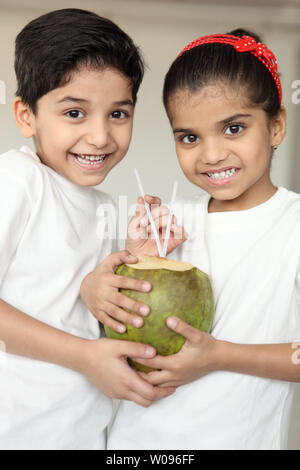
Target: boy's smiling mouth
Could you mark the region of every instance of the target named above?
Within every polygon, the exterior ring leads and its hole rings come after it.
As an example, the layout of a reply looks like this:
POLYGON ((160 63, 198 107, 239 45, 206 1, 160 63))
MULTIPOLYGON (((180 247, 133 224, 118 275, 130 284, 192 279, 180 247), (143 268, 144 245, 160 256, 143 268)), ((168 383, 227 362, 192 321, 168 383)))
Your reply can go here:
POLYGON ((107 160, 111 154, 85 154, 71 153, 70 151, 70 155, 74 158, 73 159, 80 167, 93 170, 101 168, 104 166, 107 160))

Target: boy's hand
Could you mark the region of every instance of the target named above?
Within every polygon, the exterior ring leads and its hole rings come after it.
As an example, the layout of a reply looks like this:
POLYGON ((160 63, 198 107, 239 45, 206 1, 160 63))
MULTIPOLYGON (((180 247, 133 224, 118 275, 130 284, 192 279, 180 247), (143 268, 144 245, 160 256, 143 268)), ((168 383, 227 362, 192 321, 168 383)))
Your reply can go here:
MULTIPOLYGON (((135 216, 131 220, 128 227, 126 245, 126 249, 136 256, 142 255, 159 256, 159 255, 156 243, 149 219, 146 212, 143 198, 139 196, 137 203, 137 208, 135 216)), ((160 198, 148 195, 146 195, 145 200, 149 205, 154 222, 158 232, 161 246, 163 249, 169 214, 169 209, 165 206, 161 206, 161 202, 160 198)), ((171 252, 187 240, 187 236, 182 227, 177 226, 175 216, 173 216, 170 231, 170 235, 167 248, 167 254, 171 252)))
POLYGON ((174 387, 159 388, 152 385, 146 381, 127 364, 127 357, 132 355, 141 358, 153 357, 155 354, 155 348, 138 343, 103 338, 99 340, 89 341, 85 340, 78 371, 87 377, 88 380, 107 396, 116 399, 122 399, 132 401, 143 407, 148 407, 154 402, 170 395, 176 391, 174 387))
POLYGON ((140 315, 147 316, 151 310, 147 305, 137 302, 118 291, 121 288, 144 292, 149 292, 151 289, 151 284, 140 280, 136 280, 116 275, 115 272, 118 266, 124 263, 132 264, 137 263, 138 259, 126 251, 122 251, 110 255, 92 272, 87 275, 82 282, 80 290, 80 294, 82 299, 93 314, 101 323, 120 333, 126 332, 126 328, 122 323, 130 324, 140 328, 143 324, 143 320, 140 316, 136 316, 126 312, 123 308, 126 308, 140 315), (121 323, 115 320, 119 320, 121 323))
POLYGON ((164 387, 174 386, 175 387, 192 382, 209 373, 218 369, 219 358, 218 347, 219 341, 209 334, 199 331, 176 317, 168 317, 167 324, 169 328, 185 337, 186 341, 181 350, 176 354, 168 356, 157 356, 152 359, 137 360, 138 362, 147 366, 161 370, 151 372, 147 374, 140 374, 143 378, 153 385, 164 387))

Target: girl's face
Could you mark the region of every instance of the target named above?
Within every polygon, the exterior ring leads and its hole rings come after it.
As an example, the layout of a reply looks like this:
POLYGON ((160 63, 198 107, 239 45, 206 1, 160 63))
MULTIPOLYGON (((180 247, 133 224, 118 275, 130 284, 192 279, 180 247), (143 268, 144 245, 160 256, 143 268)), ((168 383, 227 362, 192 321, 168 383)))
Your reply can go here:
POLYGON ((209 208, 210 212, 248 209, 265 201, 274 194, 276 189, 270 178, 270 171, 272 147, 280 144, 284 136, 285 130, 285 110, 281 110, 277 117, 270 121, 265 111, 257 107, 252 107, 232 87, 221 85, 209 85, 195 92, 181 90, 172 95, 169 101, 168 112, 173 130, 176 144, 176 151, 182 170, 190 181, 209 193, 211 197, 209 208))

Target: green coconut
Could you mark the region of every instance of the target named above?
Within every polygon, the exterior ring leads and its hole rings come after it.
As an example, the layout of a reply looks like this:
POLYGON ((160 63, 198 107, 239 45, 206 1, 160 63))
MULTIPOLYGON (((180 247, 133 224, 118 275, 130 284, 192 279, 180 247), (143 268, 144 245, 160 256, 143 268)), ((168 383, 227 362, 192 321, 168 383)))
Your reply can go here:
MULTIPOLYGON (((175 261, 164 258, 145 256, 139 256, 139 262, 135 264, 123 264, 117 268, 116 274, 134 279, 148 281, 152 286, 152 291, 145 293, 122 289, 121 292, 131 298, 145 304, 150 307, 150 314, 144 318, 144 324, 140 329, 126 323, 127 332, 120 334, 105 326, 107 337, 114 339, 132 341, 150 345, 154 347, 159 355, 165 356, 177 353, 182 347, 186 339, 181 335, 168 328, 165 320, 170 316, 178 317, 200 331, 210 333, 214 316, 214 298, 212 286, 208 275, 189 263, 175 261)), ((130 363, 135 369, 148 373, 151 369, 128 359, 130 363)), ((127 310, 130 314, 134 312, 127 310)))

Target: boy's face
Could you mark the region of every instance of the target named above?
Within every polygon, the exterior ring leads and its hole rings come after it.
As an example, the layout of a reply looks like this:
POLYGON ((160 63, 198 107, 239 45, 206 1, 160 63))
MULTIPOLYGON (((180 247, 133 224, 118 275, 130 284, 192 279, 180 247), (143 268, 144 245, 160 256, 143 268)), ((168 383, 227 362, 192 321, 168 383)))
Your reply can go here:
POLYGON ((30 114, 30 123, 36 146, 37 154, 43 163, 75 183, 82 186, 94 186, 100 184, 112 168, 123 159, 128 149, 131 140, 134 110, 130 80, 115 69, 109 68, 99 71, 85 68, 75 73, 66 85, 51 91, 38 100, 36 115, 30 114))

